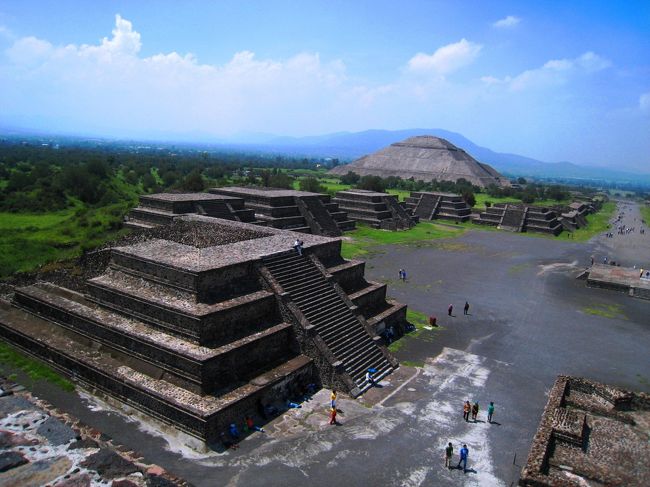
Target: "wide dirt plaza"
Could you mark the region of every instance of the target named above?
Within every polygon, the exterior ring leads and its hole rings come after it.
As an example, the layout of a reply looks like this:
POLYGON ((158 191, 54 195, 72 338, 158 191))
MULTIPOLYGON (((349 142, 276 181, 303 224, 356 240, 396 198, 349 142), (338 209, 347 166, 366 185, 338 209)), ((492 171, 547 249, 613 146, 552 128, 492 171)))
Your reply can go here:
POLYGON ((396 354, 403 366, 358 400, 339 398, 339 426, 328 425, 329 390, 321 390, 300 409, 293 409, 265 426, 265 431, 248 436, 237 450, 200 452, 187 448, 178 438, 152 433, 154 427, 136 414, 119 414, 91 397, 64 393, 44 384, 36 385, 43 396, 157 464, 197 485, 309 485, 313 486, 348 485, 414 485, 513 485, 519 477, 551 388, 558 374, 575 375, 627 389, 650 392, 648 365, 650 302, 607 290, 588 288, 577 277, 590 263, 592 254, 598 263, 606 257, 625 266, 650 267, 650 234, 639 235, 640 217, 637 205, 621 202, 619 209, 626 208, 623 223, 638 230, 628 235, 599 236, 586 243, 493 231, 468 231, 459 238, 437 240, 427 245, 382 247, 365 258, 367 278, 389 283, 389 295, 416 311, 436 316, 440 328, 419 330, 400 340, 396 354), (454 445, 453 466, 463 443, 469 446, 468 471, 444 468, 443 450, 449 441, 454 445), (462 420, 462 406, 466 400, 479 402, 481 409, 477 423, 462 420), (495 402, 494 423, 485 421, 488 402, 495 402), (397 279, 400 267, 408 272, 406 283, 397 279), (470 303, 469 315, 462 314, 465 301, 470 303), (448 304, 454 304, 453 317, 447 315, 448 304))

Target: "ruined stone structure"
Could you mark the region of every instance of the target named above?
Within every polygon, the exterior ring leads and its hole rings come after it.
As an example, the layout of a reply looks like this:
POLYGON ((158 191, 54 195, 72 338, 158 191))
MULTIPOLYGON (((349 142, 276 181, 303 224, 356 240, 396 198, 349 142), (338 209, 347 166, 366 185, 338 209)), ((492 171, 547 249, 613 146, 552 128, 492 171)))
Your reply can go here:
POLYGON ((400 205, 395 195, 359 189, 351 189, 337 192, 333 200, 342 210, 346 211, 350 218, 359 222, 365 223, 375 228, 395 230, 409 229, 417 223, 418 219, 412 216, 411 211, 400 205))
POLYGON ((412 214, 422 219, 427 220, 442 219, 460 222, 464 222, 469 220, 471 213, 471 208, 463 199, 460 195, 449 193, 419 192, 411 192, 410 197, 406 198, 406 207, 411 210, 412 214))
POLYGON ((561 233, 563 229, 562 225, 558 220, 556 213, 549 208, 530 206, 512 203, 497 203, 480 214, 473 221, 478 224, 483 224, 495 226, 500 229, 516 232, 537 232, 557 235, 561 233))
POLYGON ((349 220, 346 213, 340 210, 337 204, 332 202, 329 195, 292 190, 254 187, 222 187, 209 189, 210 193, 240 198, 244 200, 245 207, 254 212, 256 220, 261 224, 272 227, 319 235, 332 236, 340 236, 342 231, 352 230, 356 227, 354 221, 349 220))
POLYGON ((593 207, 584 202, 576 201, 568 205, 568 208, 562 209, 565 211, 560 211, 560 216, 559 220, 560 222, 566 230, 571 231, 581 228, 587 225, 586 216, 594 211, 593 207))
POLYGON ((104 272, 86 281, 84 293, 43 282, 15 289, 12 302, 0 301, 0 336, 93 389, 99 390, 205 441, 214 441, 230 422, 241 421, 245 414, 255 414, 262 405, 294 398, 310 383, 325 384, 356 396, 369 387, 364 375, 369 366, 378 369, 377 379, 389 374, 397 365, 378 335, 388 325, 400 329, 406 322, 406 306, 386 300, 386 285, 364 280, 364 262, 343 260, 340 255, 341 240, 305 234, 303 255, 291 248, 296 236, 291 232, 191 214, 176 218, 171 224, 144 231, 159 237, 109 249, 110 259, 104 272))
POLYGON ((650 432, 650 395, 621 390, 614 387, 575 377, 559 376, 552 389, 526 463, 521 475, 518 485, 536 487, 546 486, 575 487, 587 485, 646 486, 650 471, 650 444, 647 439, 650 432))
POLYGON ((481 187, 486 187, 491 185, 506 186, 510 184, 508 180, 501 175, 489 165, 478 162, 463 150, 444 139, 427 135, 408 138, 401 142, 395 143, 374 153, 363 157, 349 164, 337 166, 329 172, 333 174, 344 175, 351 171, 361 176, 372 175, 383 177, 395 176, 404 179, 412 178, 428 182, 432 180, 457 182, 461 178, 481 187))
POLYGON ((141 195, 139 199, 139 206, 131 210, 126 218, 125 225, 133 229, 150 228, 171 223, 174 218, 184 215, 196 214, 236 221, 255 223, 254 212, 244 208, 244 201, 240 198, 204 193, 160 193, 149 195, 141 195))
POLYGON ((585 279, 587 287, 599 288, 606 289, 627 294, 628 296, 643 299, 650 299, 650 276, 646 276, 650 269, 641 269, 629 268, 611 265, 599 264, 594 264, 578 277, 585 279))

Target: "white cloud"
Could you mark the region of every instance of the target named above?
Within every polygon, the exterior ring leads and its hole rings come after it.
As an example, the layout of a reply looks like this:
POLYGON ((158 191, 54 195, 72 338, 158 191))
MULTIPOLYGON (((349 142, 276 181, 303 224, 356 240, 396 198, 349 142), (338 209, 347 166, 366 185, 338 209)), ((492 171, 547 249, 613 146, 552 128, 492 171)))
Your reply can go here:
POLYGON ((443 46, 439 48, 432 54, 418 53, 408 61, 408 69, 414 72, 434 72, 443 75, 448 74, 472 63, 480 53, 482 45, 474 43, 463 38, 459 42, 443 46))
POLYGON ((5 51, 8 57, 13 63, 18 64, 30 65, 41 62, 51 54, 53 47, 50 43, 30 36, 22 38, 13 43, 13 45, 5 51))
POLYGON ((591 74, 609 67, 613 64, 608 60, 590 51, 574 59, 562 59, 550 60, 545 63, 541 67, 524 71, 516 76, 507 76, 501 79, 490 76, 485 76, 480 79, 486 84, 491 85, 499 84, 506 85, 513 91, 521 91, 536 88, 541 88, 551 86, 561 85, 565 83, 573 76, 580 74, 591 74))
POLYGON ((496 28, 510 28, 515 26, 521 22, 521 18, 512 15, 508 15, 508 16, 493 23, 492 26, 496 28))
POLYGON ((111 37, 102 39, 98 44, 55 46, 46 41, 32 37, 17 39, 4 53, 12 63, 0 72, 0 104, 15 114, 38 112, 37 116, 53 119, 76 119, 78 125, 102 123, 105 128, 170 131, 190 130, 208 133, 230 133, 240 130, 284 130, 281 126, 270 127, 271 120, 281 118, 289 126, 311 123, 317 118, 304 107, 311 106, 316 112, 340 98, 339 87, 346 80, 345 67, 341 61, 323 62, 317 53, 300 53, 283 60, 258 59, 251 51, 236 52, 226 64, 201 64, 193 54, 160 53, 147 57, 140 57, 142 38, 129 21, 117 15, 111 37), (258 123, 254 128, 248 125, 252 119, 258 123), (284 113, 293 113, 292 117, 277 116, 284 113))
POLYGON ((648 93, 643 93, 639 98, 639 109, 644 112, 649 113, 650 113, 650 92, 646 92, 648 93))

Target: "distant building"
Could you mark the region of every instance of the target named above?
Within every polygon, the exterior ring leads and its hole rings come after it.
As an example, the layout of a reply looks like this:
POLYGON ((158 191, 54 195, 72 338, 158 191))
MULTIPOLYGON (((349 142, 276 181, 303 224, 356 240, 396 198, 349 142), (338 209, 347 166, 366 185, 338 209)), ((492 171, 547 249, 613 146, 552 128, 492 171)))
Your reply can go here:
POLYGON ((374 153, 363 157, 349 164, 337 166, 329 172, 333 174, 344 175, 351 171, 361 176, 370 175, 384 177, 394 176, 404 179, 412 178, 428 182, 432 180, 456 182, 460 179, 464 179, 479 187, 486 187, 491 185, 502 186, 509 186, 510 182, 490 166, 477 161, 467 153, 444 139, 432 136, 424 135, 409 138, 401 142, 395 143, 374 153))

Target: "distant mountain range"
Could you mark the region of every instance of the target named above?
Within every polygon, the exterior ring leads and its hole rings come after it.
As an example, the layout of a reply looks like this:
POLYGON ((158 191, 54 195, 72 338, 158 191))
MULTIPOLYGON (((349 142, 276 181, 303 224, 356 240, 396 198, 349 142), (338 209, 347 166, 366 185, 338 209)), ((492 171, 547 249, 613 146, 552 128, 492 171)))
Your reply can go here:
MULTIPOLYGON (((650 186, 650 173, 640 173, 603 167, 578 165, 570 162, 560 162, 550 163, 515 154, 496 152, 476 144, 460 134, 441 129, 408 129, 395 131, 383 130, 370 130, 359 132, 340 132, 317 136, 295 137, 281 136, 265 133, 244 133, 226 138, 218 139, 206 133, 162 134, 157 137, 133 137, 128 143, 149 140, 148 144, 154 143, 160 146, 180 145, 201 150, 225 150, 294 156, 299 157, 337 158, 344 162, 348 162, 410 137, 421 135, 432 135, 443 138, 467 152, 480 162, 487 163, 506 176, 518 176, 564 180, 619 183, 634 185, 650 186)), ((68 136, 17 128, 0 127, 0 137, 21 138, 30 136, 39 136, 70 143, 74 140, 81 142, 93 139, 92 135, 82 136, 68 136)), ((106 141, 124 142, 125 138, 113 139, 97 136, 106 141)))
POLYGON ((460 134, 440 129, 408 129, 395 131, 381 130, 369 130, 355 133, 345 132, 335 133, 319 136, 297 137, 276 137, 266 134, 249 134, 229 143, 224 141, 225 145, 297 156, 322 157, 338 158, 344 160, 352 160, 413 136, 422 135, 432 135, 443 138, 467 152, 480 162, 488 163, 505 175, 545 178, 597 180, 650 183, 650 174, 642 174, 594 166, 583 166, 568 162, 550 163, 515 154, 496 152, 476 144, 460 134))

